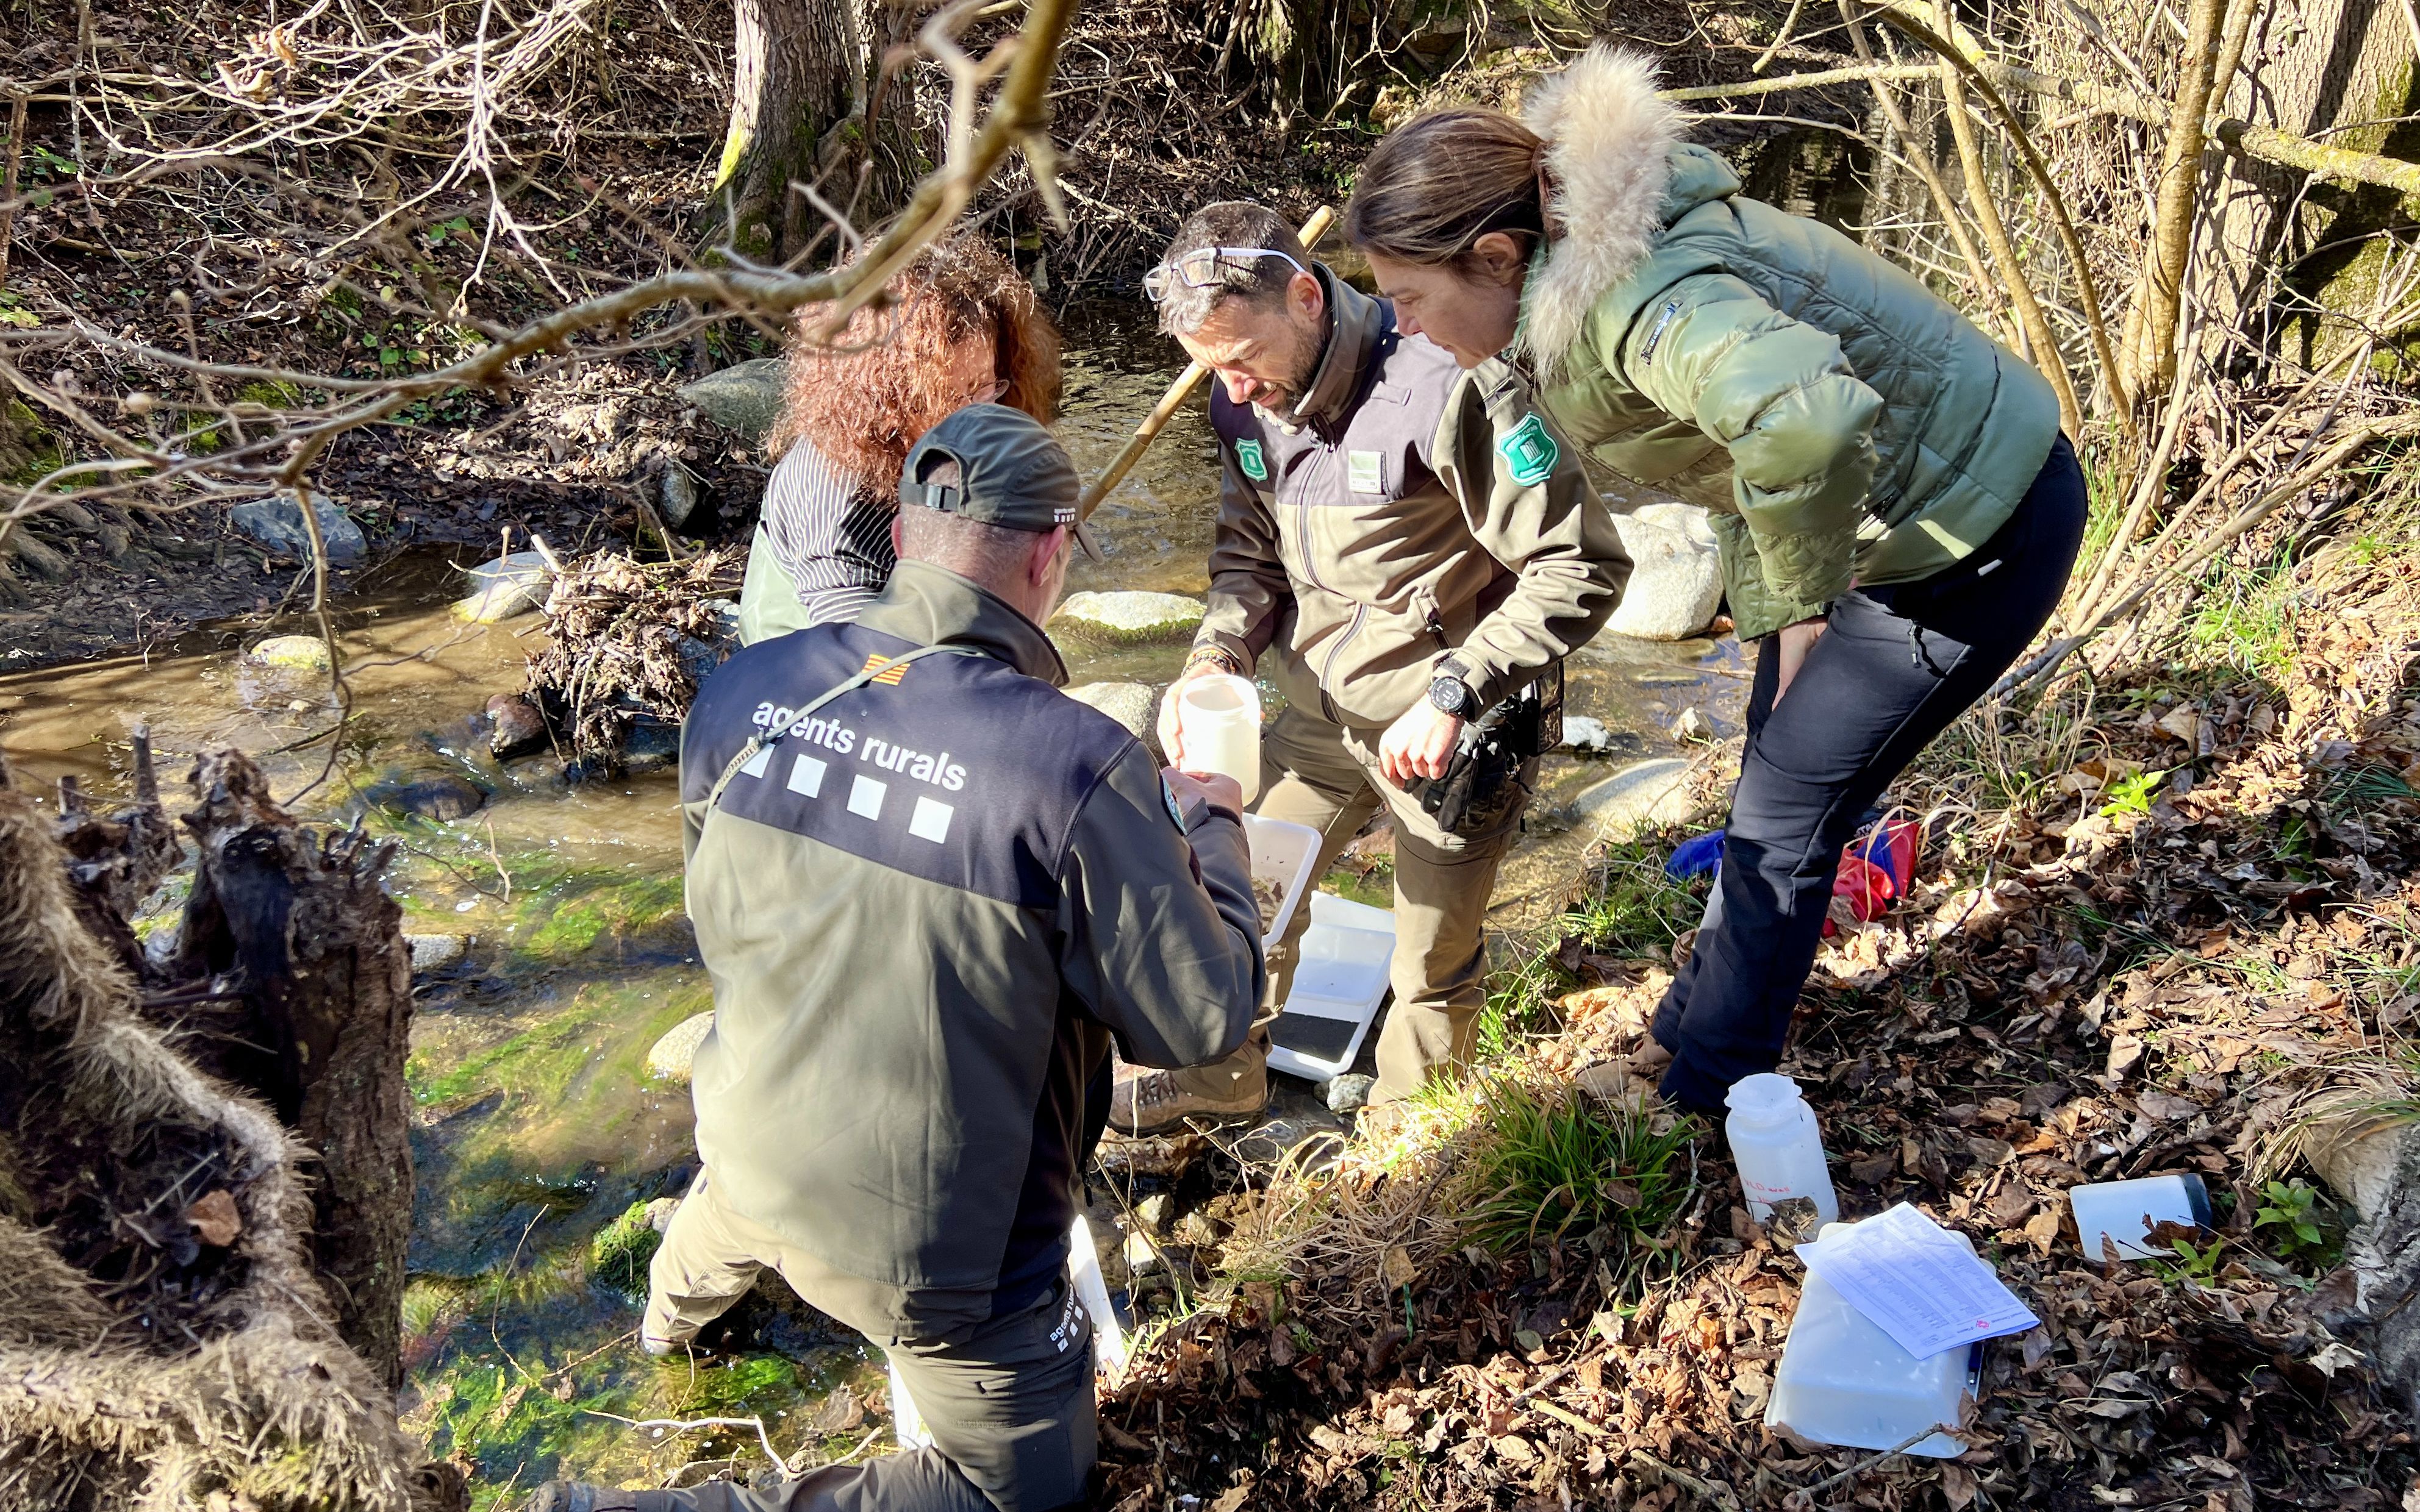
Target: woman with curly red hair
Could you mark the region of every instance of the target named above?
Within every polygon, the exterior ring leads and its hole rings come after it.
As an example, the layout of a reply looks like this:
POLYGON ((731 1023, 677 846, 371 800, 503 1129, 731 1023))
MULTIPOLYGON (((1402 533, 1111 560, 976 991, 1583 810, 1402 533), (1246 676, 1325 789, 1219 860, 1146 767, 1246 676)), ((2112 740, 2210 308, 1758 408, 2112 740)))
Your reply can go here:
POLYGON ((1048 423, 1054 418, 1060 385, 1060 340, 1028 284, 1008 260, 977 238, 961 235, 935 243, 892 281, 888 304, 857 312, 837 340, 816 341, 828 306, 808 305, 797 313, 798 344, 789 357, 785 411, 768 444, 783 455, 768 485, 741 594, 741 640, 751 643, 812 625, 849 619, 887 583, 896 559, 893 535, 899 474, 909 448, 940 418, 968 404, 998 401, 1048 423))

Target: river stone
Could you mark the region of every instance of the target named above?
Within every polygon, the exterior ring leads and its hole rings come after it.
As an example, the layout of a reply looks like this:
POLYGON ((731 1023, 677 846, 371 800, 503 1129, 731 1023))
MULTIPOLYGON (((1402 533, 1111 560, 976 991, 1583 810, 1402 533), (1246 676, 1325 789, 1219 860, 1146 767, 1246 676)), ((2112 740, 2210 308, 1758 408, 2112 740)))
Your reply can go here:
POLYGON ((472 594, 453 606, 456 617, 476 624, 497 623, 543 606, 550 592, 553 575, 543 555, 535 551, 517 552, 481 563, 467 572, 472 594))
POLYGON ((1204 618, 1204 605, 1199 600, 1182 595, 1142 591, 1082 592, 1068 596, 1050 623, 1094 640, 1120 643, 1174 640, 1189 638, 1204 618))
POLYGON ((1606 838, 1621 839, 1649 826, 1683 822, 1695 809, 1686 779, 1691 763, 1678 758, 1660 758, 1637 763, 1587 788, 1574 799, 1570 809, 1575 822, 1593 825, 1606 838))
MULTIPOLYGON (((228 513, 229 523, 246 536, 273 552, 305 562, 311 559, 311 544, 299 501, 289 490, 233 506, 228 513)), ((360 560, 367 551, 367 542, 359 526, 340 507, 323 497, 314 494, 315 510, 331 565, 345 565, 360 560)))
POLYGON ((1140 739, 1151 740, 1156 720, 1156 695, 1149 686, 1128 682, 1101 682, 1075 686, 1065 689, 1067 696, 1102 712, 1140 739))
POLYGON ((1610 748, 1613 738, 1612 730, 1602 720, 1591 717, 1567 714, 1562 722, 1564 747, 1578 753, 1601 753, 1610 748))
POLYGON ((648 1053, 645 1067, 648 1076, 687 1084, 690 1080, 694 1057, 704 1040, 713 1027, 714 1013, 709 1010, 688 1018, 659 1038, 648 1053))
POLYGON ((1675 502, 1644 504, 1628 515, 1616 515, 1613 521, 1635 567, 1621 602, 1605 627, 1612 633, 1648 640, 1677 641, 1696 636, 1713 621, 1723 592, 1718 543, 1703 509, 1675 502))
POLYGON ((667 462, 659 481, 657 507, 666 526, 676 530, 685 527, 700 500, 698 479, 678 462, 667 462))
POLYGON ((310 635, 288 635, 270 638, 255 644, 245 655, 258 665, 286 669, 324 671, 331 666, 328 646, 320 637, 310 635))
POLYGON ((458 964, 465 957, 471 941, 470 936, 459 934, 411 934, 403 936, 411 957, 411 969, 416 974, 440 972, 458 964))
POLYGON ((679 387, 678 396, 719 424, 736 433, 751 445, 760 444, 771 430, 783 410, 787 378, 785 364, 781 358, 764 358, 742 363, 679 387))
POLYGON ((445 822, 463 818, 484 807, 489 795, 465 776, 444 767, 392 769, 361 790, 362 796, 370 803, 391 812, 445 822))
POLYGON ((503 693, 492 696, 484 707, 492 724, 489 741, 490 753, 500 760, 509 760, 546 748, 550 742, 547 725, 539 710, 520 694, 503 693))

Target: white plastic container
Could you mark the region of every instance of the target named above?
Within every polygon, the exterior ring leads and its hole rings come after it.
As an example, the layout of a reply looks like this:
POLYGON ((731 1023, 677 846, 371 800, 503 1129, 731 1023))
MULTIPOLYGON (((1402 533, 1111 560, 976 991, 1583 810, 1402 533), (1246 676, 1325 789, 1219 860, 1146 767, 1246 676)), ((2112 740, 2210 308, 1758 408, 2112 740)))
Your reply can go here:
POLYGON ((1184 683, 1177 708, 1177 722, 1186 768, 1227 775, 1240 783, 1245 803, 1255 801, 1260 790, 1261 706, 1257 689, 1248 678, 1216 673, 1195 678, 1184 683))
POLYGON ((1320 834, 1310 826, 1248 813, 1243 816, 1253 878, 1273 884, 1280 891, 1280 904, 1263 934, 1264 949, 1276 947, 1283 935, 1310 884, 1319 847, 1320 834))
MULTIPOLYGON (((1916 1359, 1853 1306, 1819 1274, 1808 1273, 1778 1366, 1764 1422, 1821 1443, 1870 1450, 1891 1450, 1928 1427, 1962 1427, 1981 1347, 1951 1348, 1927 1359, 1916 1359)), ((1952 1458, 1966 1447, 1947 1433, 1935 1433, 1907 1449, 1908 1454, 1952 1458)), ((1851 1226, 1831 1224, 1818 1237, 1832 1238, 1851 1226)), ((1971 1240, 1954 1236, 1972 1252, 1971 1240)))
POLYGON ((2202 1178, 2187 1173, 2079 1186, 2070 1190, 2071 1203, 2086 1260, 2101 1264, 2104 1234, 2123 1259, 2174 1258, 2173 1251, 2152 1249, 2146 1242, 2149 1229, 2164 1222, 2208 1227, 2212 1225, 2212 1211, 2202 1178))
POLYGON ((1292 988, 1281 1011, 1269 1026, 1268 1067, 1317 1082, 1349 1072, 1388 990, 1395 925, 1394 913, 1326 893, 1313 893, 1309 900, 1311 923, 1300 939, 1292 988))
POLYGON ((1728 1092, 1726 1133, 1751 1217, 1761 1224, 1770 1222, 1777 1205, 1791 1198, 1811 1198, 1822 1224, 1838 1222, 1838 1209, 1814 1114, 1791 1078, 1776 1073, 1761 1073, 1739 1080, 1728 1092))

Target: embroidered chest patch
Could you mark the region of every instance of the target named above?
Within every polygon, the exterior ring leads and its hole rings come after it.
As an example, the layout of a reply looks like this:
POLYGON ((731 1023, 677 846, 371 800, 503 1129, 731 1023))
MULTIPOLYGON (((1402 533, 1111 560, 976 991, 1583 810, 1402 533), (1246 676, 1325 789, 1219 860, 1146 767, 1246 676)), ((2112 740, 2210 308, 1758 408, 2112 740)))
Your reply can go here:
POLYGON ((1348 452, 1349 490, 1356 493, 1375 494, 1384 493, 1384 455, 1379 451, 1356 451, 1348 452))
POLYGON ((1237 462, 1241 470, 1248 477, 1256 482, 1267 482, 1269 473, 1262 444, 1258 440, 1238 440, 1234 446, 1237 462))
POLYGON ((1505 462, 1513 483, 1526 486, 1543 482, 1551 476, 1559 458, 1559 447, 1538 415, 1532 412, 1497 440, 1497 450, 1505 462))

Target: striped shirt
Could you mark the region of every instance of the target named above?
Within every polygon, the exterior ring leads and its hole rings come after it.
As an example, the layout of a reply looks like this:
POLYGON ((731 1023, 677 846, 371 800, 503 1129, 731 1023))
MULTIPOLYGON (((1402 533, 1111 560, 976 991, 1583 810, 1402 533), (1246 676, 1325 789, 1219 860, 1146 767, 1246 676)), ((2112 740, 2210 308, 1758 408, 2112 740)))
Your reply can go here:
POLYGON ((792 580, 808 625, 853 621, 861 608, 887 586, 896 561, 891 532, 896 500, 860 486, 808 440, 796 440, 772 472, 761 505, 761 523, 778 562, 792 580))

